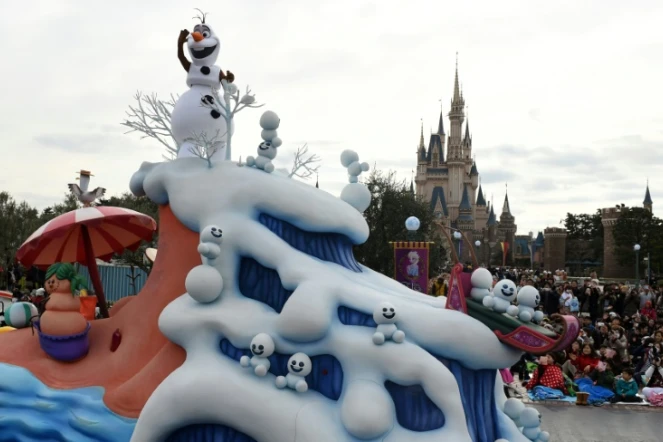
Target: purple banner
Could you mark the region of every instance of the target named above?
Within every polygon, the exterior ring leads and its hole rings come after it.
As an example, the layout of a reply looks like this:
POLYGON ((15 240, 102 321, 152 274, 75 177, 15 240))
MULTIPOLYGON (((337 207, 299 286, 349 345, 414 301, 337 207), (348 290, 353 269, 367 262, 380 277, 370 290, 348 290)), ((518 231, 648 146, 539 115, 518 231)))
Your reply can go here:
POLYGON ((429 242, 408 241, 393 243, 394 247, 395 279, 410 289, 424 293, 428 292, 429 242))

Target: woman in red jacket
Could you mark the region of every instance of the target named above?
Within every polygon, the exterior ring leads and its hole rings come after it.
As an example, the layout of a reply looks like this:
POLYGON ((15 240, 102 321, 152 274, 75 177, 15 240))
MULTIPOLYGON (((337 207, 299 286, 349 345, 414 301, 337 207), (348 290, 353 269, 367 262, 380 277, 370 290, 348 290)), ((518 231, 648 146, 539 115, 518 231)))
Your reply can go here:
POLYGON ((585 344, 582 349, 581 353, 576 359, 573 364, 576 369, 575 378, 578 378, 589 375, 589 373, 597 367, 600 360, 597 356, 595 351, 591 344, 585 344))
POLYGON ((566 396, 568 393, 566 388, 562 371, 560 367, 555 364, 552 354, 547 354, 540 358, 538 367, 532 374, 532 378, 526 386, 527 390, 531 390, 540 385, 562 391, 566 396))

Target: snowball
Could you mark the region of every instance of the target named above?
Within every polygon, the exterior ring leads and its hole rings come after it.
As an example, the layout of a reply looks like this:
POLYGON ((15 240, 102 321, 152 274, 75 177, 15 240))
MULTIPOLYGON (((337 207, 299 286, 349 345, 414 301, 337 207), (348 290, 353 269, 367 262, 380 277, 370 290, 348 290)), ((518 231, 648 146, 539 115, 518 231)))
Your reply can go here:
POLYGON ((360 175, 362 171, 361 166, 359 162, 353 162, 348 166, 347 170, 349 175, 354 176, 358 176, 360 175))
POLYGON ((188 293, 192 298, 201 303, 210 303, 218 298, 223 288, 223 280, 219 272, 213 267, 203 265, 199 265, 191 270, 188 274, 185 281, 185 287, 188 293))
POLYGON ((272 111, 265 111, 262 115, 260 119, 260 125, 263 129, 270 130, 274 130, 278 128, 280 124, 280 119, 276 113, 272 111))
POLYGON ((349 384, 341 406, 341 420, 344 426, 351 435, 361 440, 376 439, 384 435, 393 427, 395 412, 393 401, 388 393, 382 386, 370 381, 358 380, 349 384))
POLYGON ((365 172, 369 171, 370 167, 368 163, 366 162, 362 162, 360 166, 362 171, 365 172))
POLYGON ((350 183, 343 188, 340 198, 362 213, 370 206, 371 200, 371 193, 365 185, 358 183, 350 183))
POLYGON ((525 407, 523 402, 517 399, 513 398, 508 398, 505 403, 503 411, 507 416, 513 420, 518 420, 525 407))
POLYGON ((349 167, 352 163, 360 161, 359 160, 359 158, 358 153, 352 150, 344 150, 341 154, 341 163, 345 168, 349 167))
POLYGON ((420 227, 420 221, 417 217, 413 216, 411 216, 406 219, 405 224, 406 229, 410 231, 415 231, 419 229, 420 227))
POLYGON ((492 274, 485 268, 478 268, 472 272, 471 279, 471 283, 472 287, 476 288, 489 289, 492 287, 493 279, 492 274))
POLYGON ((266 130, 262 130, 261 135, 262 139, 266 141, 270 141, 277 137, 277 131, 275 130, 270 130, 264 129, 266 130))
POLYGON ((238 87, 233 83, 227 83, 225 90, 226 91, 231 94, 235 94, 238 90, 238 87))
POLYGON ((281 146, 282 145, 282 141, 278 136, 271 139, 271 143, 274 148, 277 148, 281 146))

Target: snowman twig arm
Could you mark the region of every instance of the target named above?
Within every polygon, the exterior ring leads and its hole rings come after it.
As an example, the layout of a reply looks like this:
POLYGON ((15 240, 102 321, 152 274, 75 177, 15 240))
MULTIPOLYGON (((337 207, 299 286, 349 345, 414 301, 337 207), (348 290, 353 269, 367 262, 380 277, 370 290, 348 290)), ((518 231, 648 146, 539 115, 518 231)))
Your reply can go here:
MULTIPOLYGON (((191 62, 187 59, 184 53, 184 44, 186 44, 186 35, 183 39, 181 33, 178 39, 178 58, 182 66, 185 70, 188 73, 191 65, 191 62)), ((182 33, 184 32, 183 30, 182 33)), ((188 36, 188 31, 187 34, 188 36)))

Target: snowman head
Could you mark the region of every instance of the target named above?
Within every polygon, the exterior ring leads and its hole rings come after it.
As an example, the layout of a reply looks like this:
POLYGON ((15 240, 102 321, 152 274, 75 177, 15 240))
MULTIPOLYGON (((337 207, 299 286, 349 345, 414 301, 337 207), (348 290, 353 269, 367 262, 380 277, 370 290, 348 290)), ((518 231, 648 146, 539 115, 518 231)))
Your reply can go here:
POLYGON ((537 289, 531 286, 523 286, 517 294, 517 298, 518 304, 536 309, 540 302, 540 295, 537 289))
POLYGON ((508 279, 504 279, 499 281, 498 281, 493 290, 494 295, 510 302, 516 298, 516 286, 514 282, 508 279))
POLYGON ((536 409, 527 407, 523 410, 520 416, 520 423, 523 427, 528 428, 535 428, 541 425, 541 415, 536 409))
POLYGON ((276 146, 270 141, 262 141, 258 147, 258 152, 259 156, 265 157, 272 160, 276 157, 277 153, 276 146))
POLYGON ((485 268, 480 267, 473 271, 471 278, 471 283, 472 287, 476 288, 489 289, 492 287, 493 277, 491 273, 485 268))
POLYGON ((193 27, 193 31, 187 38, 187 45, 191 59, 193 64, 199 66, 211 66, 216 63, 219 53, 220 41, 210 26, 205 21, 205 14, 201 13, 198 17, 202 22, 193 27))
POLYGON ((295 354, 291 356, 288 362, 288 369, 289 373, 299 376, 304 377, 308 376, 312 370, 312 363, 309 357, 305 354, 300 352, 295 354))
POLYGON ((253 338, 251 342, 251 351, 253 355, 266 358, 270 357, 274 353, 275 345, 270 335, 264 333, 260 333, 253 338))
POLYGON ((215 225, 206 226, 201 232, 200 242, 208 242, 220 244, 223 236, 221 228, 215 225))
POLYGON ((377 325, 384 324, 392 324, 396 322, 396 309, 392 304, 387 302, 382 302, 374 311, 373 318, 377 325))

